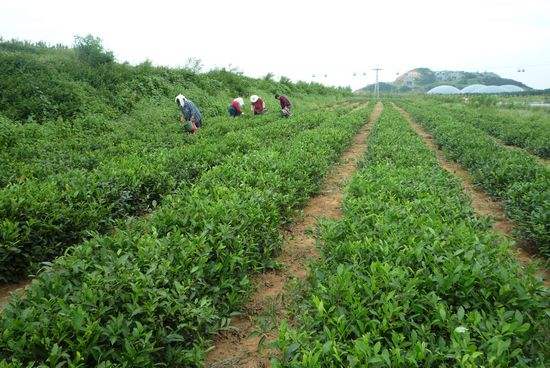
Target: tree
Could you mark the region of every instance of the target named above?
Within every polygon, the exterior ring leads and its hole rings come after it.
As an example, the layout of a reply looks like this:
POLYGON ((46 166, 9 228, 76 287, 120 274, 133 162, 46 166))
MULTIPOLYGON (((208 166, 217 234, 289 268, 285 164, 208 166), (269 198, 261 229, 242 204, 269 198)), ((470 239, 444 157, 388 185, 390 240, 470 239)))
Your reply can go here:
POLYGON ((279 82, 279 83, 288 85, 292 84, 291 80, 289 80, 291 79, 285 76, 281 76, 279 82))
POLYGON ((114 62, 114 56, 112 52, 104 49, 100 38, 89 35, 83 37, 79 36, 75 36, 74 48, 79 59, 93 66, 97 66, 105 64, 109 64, 114 62))
POLYGON ((275 74, 270 72, 266 74, 263 78, 264 81, 273 81, 274 75, 275 74))
POLYGON ((203 67, 201 59, 192 57, 189 57, 186 62, 184 69, 186 69, 192 72, 197 74, 200 73, 203 67))

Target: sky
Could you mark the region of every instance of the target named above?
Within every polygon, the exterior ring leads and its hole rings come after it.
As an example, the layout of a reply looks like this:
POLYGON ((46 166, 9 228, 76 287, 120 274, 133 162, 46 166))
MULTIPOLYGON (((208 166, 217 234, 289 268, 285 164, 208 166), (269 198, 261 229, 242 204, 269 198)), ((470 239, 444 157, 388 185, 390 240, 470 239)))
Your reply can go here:
POLYGON ((534 88, 550 88, 550 0, 449 0, 317 1, 279 0, 275 1, 245 0, 235 2, 206 0, 188 1, 86 1, 0 0, 0 37, 72 45, 74 36, 91 34, 102 38, 105 48, 113 51, 118 60, 137 64, 149 58, 155 65, 184 66, 189 58, 200 58, 205 70, 218 67, 236 68, 247 75, 258 77, 270 73, 287 76, 294 80, 315 81, 330 85, 349 86, 356 89, 375 81, 374 67, 381 67, 380 81, 393 81, 397 75, 417 67, 426 67, 437 70, 492 71, 504 77, 518 80, 534 88))

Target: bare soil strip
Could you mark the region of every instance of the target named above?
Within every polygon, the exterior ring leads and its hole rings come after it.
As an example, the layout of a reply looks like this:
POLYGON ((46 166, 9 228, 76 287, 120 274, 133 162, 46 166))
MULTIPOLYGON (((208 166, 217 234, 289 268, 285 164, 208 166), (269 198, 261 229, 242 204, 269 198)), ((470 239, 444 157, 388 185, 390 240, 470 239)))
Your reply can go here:
POLYGON ((0 286, 0 313, 9 301, 11 294, 22 294, 26 286, 30 284, 31 280, 24 280, 17 283, 12 284, 8 284, 0 286))
MULTIPOLYGON (((443 153, 434 142, 432 135, 427 132, 423 127, 416 123, 408 112, 393 104, 409 123, 413 129, 423 140, 428 147, 434 152, 441 167, 458 177, 460 179, 465 192, 471 199, 474 211, 479 215, 489 217, 494 221, 493 228, 498 232, 506 237, 514 239, 517 244, 521 245, 521 240, 512 238, 512 231, 515 225, 506 215, 501 203, 492 199, 489 195, 475 186, 469 173, 457 163, 452 161, 448 161, 443 153)), ((536 256, 531 254, 520 246, 515 248, 515 256, 522 264, 527 265, 537 260, 536 256)), ((546 269, 538 268, 537 273, 543 280, 546 287, 550 286, 550 272, 546 269)))
POLYGON ((284 237, 282 253, 277 260, 283 267, 279 270, 274 270, 259 275, 253 280, 255 290, 242 315, 232 320, 230 329, 219 334, 214 341, 215 346, 208 354, 205 366, 211 368, 243 367, 248 368, 269 367, 269 349, 259 349, 261 343, 271 341, 276 337, 278 321, 283 317, 285 311, 284 288, 291 279, 305 279, 308 274, 307 264, 319 257, 315 242, 315 237, 312 230, 316 227, 319 218, 337 219, 341 217, 342 189, 346 182, 357 169, 357 162, 363 155, 367 147, 367 139, 373 125, 379 117, 384 106, 378 102, 368 121, 355 137, 353 143, 341 156, 340 163, 334 166, 325 179, 319 194, 311 199, 303 210, 303 217, 293 224, 284 237), (267 328, 258 326, 258 318, 270 314, 275 319, 267 328))

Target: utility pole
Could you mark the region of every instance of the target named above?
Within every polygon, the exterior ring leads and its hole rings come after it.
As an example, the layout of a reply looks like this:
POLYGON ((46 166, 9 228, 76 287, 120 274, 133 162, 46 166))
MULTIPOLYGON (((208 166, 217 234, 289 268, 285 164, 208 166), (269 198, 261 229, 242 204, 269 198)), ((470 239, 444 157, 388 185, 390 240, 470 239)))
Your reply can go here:
POLYGON ((376 76, 375 91, 374 91, 377 98, 379 99, 379 71, 384 70, 380 68, 373 68, 372 70, 376 72, 376 76))

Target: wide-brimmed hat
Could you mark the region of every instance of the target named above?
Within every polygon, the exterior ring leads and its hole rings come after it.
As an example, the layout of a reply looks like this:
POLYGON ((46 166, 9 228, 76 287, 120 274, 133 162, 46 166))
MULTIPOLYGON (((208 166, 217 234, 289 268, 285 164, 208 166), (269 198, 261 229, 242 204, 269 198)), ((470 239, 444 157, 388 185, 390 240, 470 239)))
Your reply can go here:
POLYGON ((175 101, 180 103, 180 105, 183 105, 185 100, 187 100, 185 96, 181 94, 180 94, 176 96, 175 101))

